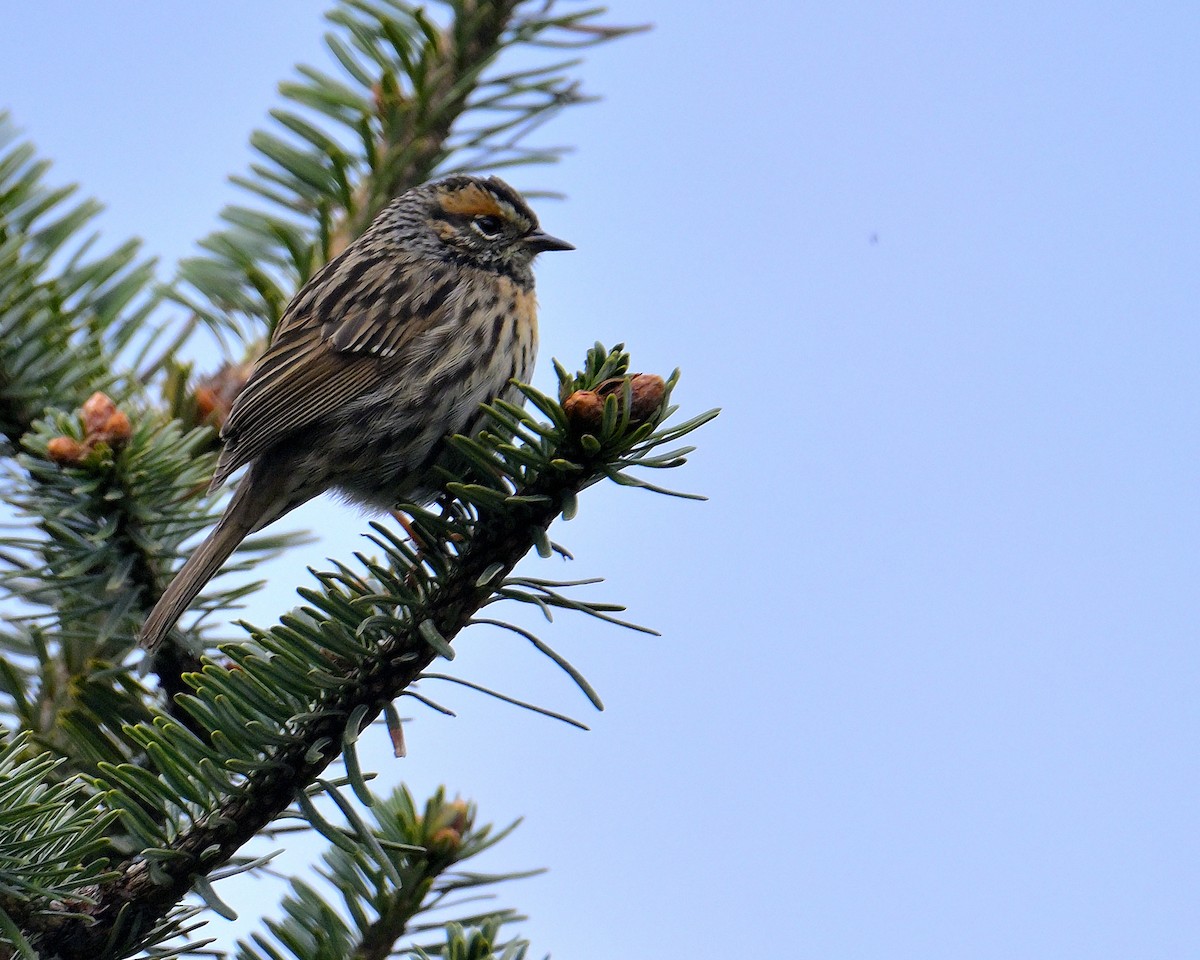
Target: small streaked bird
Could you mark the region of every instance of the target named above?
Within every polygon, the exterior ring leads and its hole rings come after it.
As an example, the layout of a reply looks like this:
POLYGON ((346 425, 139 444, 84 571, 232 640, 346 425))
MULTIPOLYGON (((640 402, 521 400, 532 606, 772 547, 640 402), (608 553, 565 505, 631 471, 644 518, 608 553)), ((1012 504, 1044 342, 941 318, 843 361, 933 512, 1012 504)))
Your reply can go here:
POLYGON ((444 437, 458 433, 472 435, 484 425, 481 405, 498 397, 521 402, 509 380, 529 380, 537 352, 537 328, 532 261, 541 252, 574 248, 541 230, 533 210, 515 190, 498 178, 455 176, 413 188, 390 203, 359 238, 309 280, 291 301, 220 432, 224 444, 211 485, 215 489, 241 467, 249 467, 215 528, 185 563, 148 616, 139 636, 143 646, 153 652, 242 540, 322 492, 332 489, 351 502, 384 511, 402 501, 427 502, 437 493, 436 466, 445 455, 444 437))

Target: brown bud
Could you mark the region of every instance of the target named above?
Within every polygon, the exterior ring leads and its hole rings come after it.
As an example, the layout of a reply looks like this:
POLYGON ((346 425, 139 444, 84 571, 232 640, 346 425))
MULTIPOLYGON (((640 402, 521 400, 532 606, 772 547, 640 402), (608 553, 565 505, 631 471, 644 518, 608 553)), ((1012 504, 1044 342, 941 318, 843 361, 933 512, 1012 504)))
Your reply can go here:
POLYGON ((656 414, 662 405, 665 393, 665 380, 657 374, 634 374, 631 380, 631 389, 632 397, 630 415, 632 423, 642 423, 656 414))
POLYGON ((47 443, 47 455, 50 460, 64 466, 80 465, 90 452, 90 447, 72 438, 64 436, 56 436, 47 443))
POLYGON ((216 393, 210 387, 198 386, 195 390, 194 396, 198 421, 203 423, 208 421, 219 412, 219 399, 216 393))
POLYGON ((112 399, 102 392, 96 392, 84 403, 81 410, 82 420, 86 435, 90 437, 101 432, 108 422, 110 417, 118 411, 112 399))
POLYGON ((575 391, 562 402, 563 409, 570 424, 580 433, 592 433, 600 428, 603 417, 604 400, 595 391, 575 391))
POLYGON ((460 799, 456 799, 445 806, 445 812, 450 813, 452 817, 449 826, 461 834, 470 827, 471 819, 471 808, 466 802, 460 799))
POLYGON ((120 447, 130 438, 132 431, 131 424, 127 415, 119 410, 115 410, 94 434, 89 434, 88 440, 107 442, 112 447, 120 447))
POLYGON ((595 432, 601 425, 605 397, 615 396, 619 404, 623 402, 625 383, 629 381, 631 397, 630 422, 635 425, 648 421, 661 407, 665 393, 665 380, 656 374, 637 373, 624 377, 609 378, 598 385, 594 391, 578 391, 568 397, 563 403, 564 411, 572 425, 582 432, 595 432))
POLYGON ((131 436, 132 430, 128 416, 117 408, 113 401, 103 392, 95 392, 81 407, 81 417, 85 432, 85 443, 89 450, 97 444, 102 442, 114 448, 122 446, 131 436))
POLYGON ((248 380, 253 367, 253 361, 244 361, 236 363, 226 363, 210 376, 200 380, 194 391, 198 422, 211 424, 219 429, 227 420, 234 402, 248 380))
POLYGON ((462 844, 462 837, 460 832, 450 827, 446 827, 437 830, 426 845, 428 850, 432 855, 448 859, 456 855, 462 844))

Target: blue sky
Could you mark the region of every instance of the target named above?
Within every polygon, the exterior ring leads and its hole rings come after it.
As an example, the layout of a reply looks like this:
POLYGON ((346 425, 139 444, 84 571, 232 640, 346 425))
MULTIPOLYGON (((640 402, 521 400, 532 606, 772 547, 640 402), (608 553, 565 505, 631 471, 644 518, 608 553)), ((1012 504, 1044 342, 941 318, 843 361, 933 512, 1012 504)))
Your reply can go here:
MULTIPOLYGON (((477 801, 486 820, 527 819, 490 862, 496 869, 549 865, 551 874, 508 889, 537 951, 583 960, 622 954, 715 958, 760 952, 810 958, 1106 958, 1190 956, 1200 953, 1197 731, 1199 727, 1197 304, 1200 300, 1200 9, 1191 4, 870 4, 613 4, 615 22, 655 21, 655 30, 593 53, 580 75, 603 102, 560 116, 541 136, 577 147, 562 164, 513 176, 516 186, 561 189, 568 200, 538 204, 545 227, 579 247, 539 264, 543 349, 537 383, 551 383, 550 355, 574 365, 593 340, 628 343, 640 370, 685 372, 676 398, 690 411, 724 407, 676 483, 711 496, 700 505, 614 488, 589 491, 577 519, 554 531, 578 556, 571 574, 607 576, 602 592, 665 634, 656 640, 562 617, 543 634, 587 672, 609 709, 592 717, 575 690, 515 640, 466 635, 454 667, 467 677, 581 716, 594 727, 585 734, 463 692, 445 691, 458 720, 411 711, 409 759, 392 762, 379 733, 376 764, 384 784, 404 779, 421 795, 441 783, 477 801)), ((140 234, 169 271, 237 194, 223 179, 249 162, 247 142, 294 63, 320 61, 321 2, 268 0, 252 5, 48 3, 9 9, 0 38, 1 100, 64 179, 108 204, 102 225, 112 242, 140 234)), ((356 550, 365 521, 321 501, 296 516, 328 536, 277 563, 247 616, 263 623, 286 608, 306 565, 356 550)), ((250 915, 276 895, 262 883, 236 899, 250 915)))

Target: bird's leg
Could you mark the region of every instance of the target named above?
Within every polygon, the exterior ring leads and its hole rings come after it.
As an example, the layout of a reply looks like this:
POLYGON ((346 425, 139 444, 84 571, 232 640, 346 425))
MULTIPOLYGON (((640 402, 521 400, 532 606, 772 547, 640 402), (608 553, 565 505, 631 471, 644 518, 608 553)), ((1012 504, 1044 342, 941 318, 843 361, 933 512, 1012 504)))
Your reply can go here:
POLYGON ((425 548, 425 544, 423 538, 417 533, 411 519, 402 511, 398 509, 394 509, 389 511, 391 515, 404 530, 408 537, 408 539, 416 545, 418 552, 418 556, 425 548))

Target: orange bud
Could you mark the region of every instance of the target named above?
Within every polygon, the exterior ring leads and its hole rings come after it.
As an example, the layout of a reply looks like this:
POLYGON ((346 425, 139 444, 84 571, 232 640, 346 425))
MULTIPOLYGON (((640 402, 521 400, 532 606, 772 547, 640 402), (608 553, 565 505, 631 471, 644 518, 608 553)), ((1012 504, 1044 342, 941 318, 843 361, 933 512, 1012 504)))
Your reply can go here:
POLYGON ((102 442, 112 447, 120 447, 131 437, 132 429, 128 416, 117 408, 113 401, 103 392, 95 392, 81 407, 81 417, 85 432, 85 442, 89 449, 97 443, 102 442))
POLYGON ((461 834, 470 827, 471 819, 470 805, 460 799, 456 799, 445 806, 445 811, 453 816, 449 826, 461 834))
POLYGON ((632 398, 630 414, 632 423, 641 423, 651 418, 661 407, 665 393, 665 380, 656 374, 636 374, 631 379, 631 388, 632 398))
POLYGON ((660 375, 639 373, 623 377, 609 378, 598 385, 594 391, 577 391, 564 400, 563 407, 569 421, 581 432, 593 432, 599 428, 602 422, 604 401, 607 396, 615 396, 619 404, 623 403, 625 384, 629 381, 631 397, 630 422, 635 425, 649 420, 661 407, 665 393, 665 381, 660 375))
POLYGON ((90 452, 90 447, 66 436, 59 436, 50 440, 47 446, 47 455, 50 460, 63 466, 72 466, 80 464, 90 452))
POLYGON ((106 442, 113 447, 118 447, 122 445, 130 438, 132 431, 128 416, 120 410, 115 410, 108 418, 100 429, 95 432, 94 436, 89 435, 89 439, 106 442))
POLYGON ((218 409, 219 399, 211 388, 204 386, 198 386, 195 391, 195 399, 198 421, 203 422, 208 421, 218 409))
POLYGON ((459 831, 449 827, 445 827, 435 832, 426 846, 430 854, 447 859, 457 854, 462 844, 462 837, 459 831))
POLYGON ((230 362, 223 365, 213 374, 200 380, 194 391, 198 423, 208 423, 218 428, 222 427, 228 418, 234 402, 248 380, 253 367, 253 361, 244 361, 236 363, 230 362))
POLYGON ((564 400, 562 406, 568 420, 572 426, 580 433, 585 433, 597 431, 602 423, 604 402, 597 392, 584 390, 573 393, 564 400))
POLYGON ((104 392, 95 392, 82 406, 82 420, 85 432, 89 437, 102 431, 110 418, 117 410, 113 401, 104 392))

